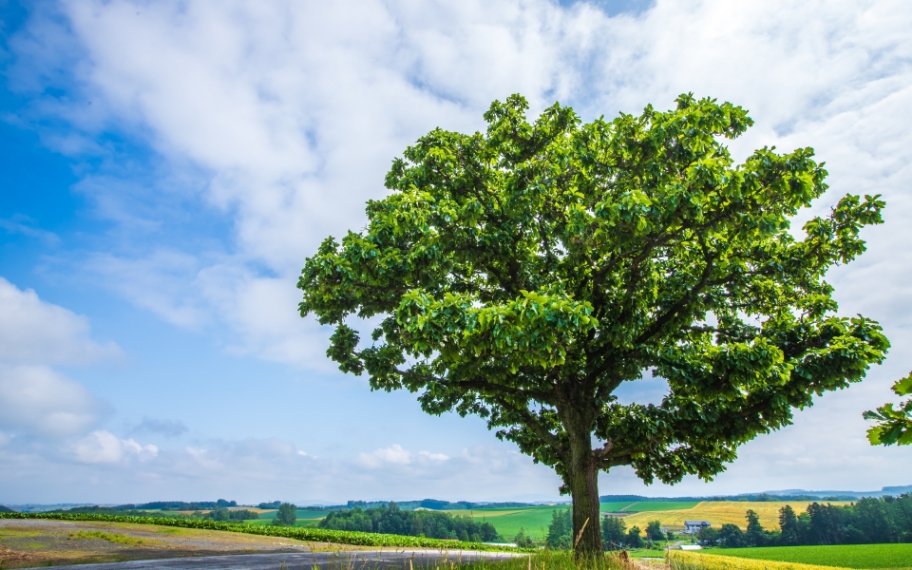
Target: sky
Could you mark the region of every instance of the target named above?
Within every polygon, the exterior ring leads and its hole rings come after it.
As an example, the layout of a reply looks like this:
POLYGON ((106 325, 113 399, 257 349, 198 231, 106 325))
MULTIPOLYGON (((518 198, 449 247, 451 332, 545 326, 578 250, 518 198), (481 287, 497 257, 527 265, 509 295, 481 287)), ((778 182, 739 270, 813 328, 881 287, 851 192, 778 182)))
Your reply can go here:
MULTIPOLYGON (((712 495, 801 488, 870 490, 912 483, 912 448, 871 448, 861 412, 896 399, 888 387, 912 368, 912 76, 912 8, 906 0, 742 0, 557 2, 542 0, 338 0, 334 2, 262 0, 85 0, 0 3, 0 504, 91 502, 103 504, 163 500, 295 501, 300 504, 366 499, 558 500, 558 477, 488 431, 478 417, 426 416, 409 393, 371 392, 365 378, 344 375, 325 357, 329 331, 297 314, 296 275, 322 239, 365 227, 364 203, 387 194, 382 182, 392 160, 419 137, 436 127, 468 133, 485 128, 482 115, 492 102, 518 92, 530 100, 530 118, 555 101, 573 106, 583 120, 640 112, 647 103, 666 110, 681 92, 713 97, 749 108, 756 125, 730 146, 739 161, 765 145, 784 151, 811 145, 828 170, 830 190, 800 217, 824 214, 846 193, 884 195, 886 224, 864 230, 868 252, 829 274, 842 315, 863 314, 880 322, 893 345, 886 363, 873 368, 864 382, 817 399, 814 406, 797 414, 793 425, 743 445, 735 462, 709 484, 690 476, 675 486, 642 484, 628 467, 600 476, 601 494, 712 495)), ((659 401, 664 382, 650 378, 621 387, 621 401, 659 401)))

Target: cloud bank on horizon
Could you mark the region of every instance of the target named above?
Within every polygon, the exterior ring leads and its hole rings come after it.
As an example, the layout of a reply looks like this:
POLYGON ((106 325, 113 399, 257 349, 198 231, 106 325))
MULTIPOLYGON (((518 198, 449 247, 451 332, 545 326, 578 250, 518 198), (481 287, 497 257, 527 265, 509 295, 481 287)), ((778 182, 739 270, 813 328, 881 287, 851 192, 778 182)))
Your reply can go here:
MULTIPOLYGON (((28 141, 1 163, 8 181, 0 219, 0 501, 136 501, 169 498, 201 499, 215 494, 246 501, 276 499, 334 501, 358 498, 541 499, 557 497, 557 478, 470 419, 424 417, 410 395, 371 394, 362 379, 341 376, 325 356, 327 331, 297 315, 296 273, 324 237, 364 226, 364 201, 385 195, 382 180, 392 159, 431 128, 476 131, 490 102, 518 92, 529 98, 533 115, 555 101, 572 105, 584 119, 669 107, 682 91, 727 100, 750 109, 756 125, 731 146, 737 158, 763 146, 812 146, 827 165, 831 190, 807 216, 826 210, 844 193, 884 195, 886 224, 865 231, 869 252, 831 275, 843 315, 862 313, 881 322, 894 346, 887 361, 858 386, 822 398, 814 408, 797 414, 795 425, 742 447, 739 460, 710 486, 691 478, 674 488, 646 488, 625 468, 602 477, 602 492, 693 495, 747 492, 776 488, 873 488, 911 483, 912 449, 871 449, 860 413, 890 399, 889 384, 912 368, 908 347, 912 325, 912 228, 905 222, 912 214, 912 10, 903 0, 809 2, 704 0, 559 4, 543 0, 339 2, 62 0, 26 6, 8 5, 1 53, 4 71, 3 136, 28 141), (39 180, 44 172, 47 186, 15 181, 39 180)), ((660 397, 661 380, 624 387, 623 399, 660 397)))

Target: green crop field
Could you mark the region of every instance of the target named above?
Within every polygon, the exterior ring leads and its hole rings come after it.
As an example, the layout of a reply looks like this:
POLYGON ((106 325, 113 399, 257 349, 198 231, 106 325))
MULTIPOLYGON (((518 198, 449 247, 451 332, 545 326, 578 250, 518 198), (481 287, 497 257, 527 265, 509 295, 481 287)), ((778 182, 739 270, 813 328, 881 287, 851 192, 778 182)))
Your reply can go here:
POLYGON ((895 544, 841 545, 720 549, 712 549, 710 554, 753 559, 789 562, 860 569, 912 569, 912 543, 895 544))
POLYGON ((606 502, 600 503, 600 509, 602 513, 617 512, 621 511, 635 503, 628 501, 623 502, 606 502))
MULTIPOLYGON (((298 520, 318 520, 324 518, 328 513, 328 511, 322 510, 304 510, 298 509, 296 512, 296 516, 298 520)), ((277 511, 269 511, 263 512, 259 515, 260 520, 266 519, 269 520, 275 519, 277 511)))
POLYGON ((442 511, 455 516, 469 516, 476 520, 483 520, 492 524, 501 536, 506 540, 512 540, 521 528, 529 535, 541 539, 547 534, 547 528, 551 521, 553 510, 566 508, 565 504, 555 506, 542 506, 499 509, 481 509, 442 511))
POLYGON ((632 503, 627 506, 621 511, 632 513, 640 512, 667 511, 691 509, 697 506, 700 502, 696 501, 689 502, 681 501, 642 501, 640 502, 632 503))

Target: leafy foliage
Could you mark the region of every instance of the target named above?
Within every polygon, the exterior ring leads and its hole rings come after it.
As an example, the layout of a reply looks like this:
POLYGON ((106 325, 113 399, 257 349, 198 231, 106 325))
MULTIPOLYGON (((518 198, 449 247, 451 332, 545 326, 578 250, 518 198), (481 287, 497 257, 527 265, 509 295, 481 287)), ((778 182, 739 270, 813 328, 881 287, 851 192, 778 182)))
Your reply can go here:
POLYGON ((647 538, 651 541, 660 541, 665 540, 666 536, 664 532, 661 527, 661 522, 657 520, 649 522, 646 529, 646 534, 647 538))
MULTIPOLYGON (((325 240, 304 266, 298 285, 304 294, 299 311, 335 328, 327 354, 345 372, 369 375, 372 389, 415 391, 425 412, 481 415, 500 437, 557 471, 574 500, 573 527, 576 532, 598 519, 597 471, 630 464, 643 481, 678 482, 688 473, 709 480, 735 458, 738 445, 791 423, 793 411, 811 405, 813 396, 860 381, 871 363, 881 362, 889 345, 877 323, 863 317, 840 318, 824 273, 833 265, 851 261, 866 249, 859 233, 865 225, 882 223, 879 196, 843 196, 828 215, 807 221, 801 240, 791 233, 789 219, 826 191, 826 172, 806 147, 783 155, 764 147, 737 166, 720 139, 737 137, 753 123, 743 108, 683 94, 668 113, 647 107, 642 114, 582 124, 571 108, 554 104, 532 124, 525 119, 526 101, 518 95, 492 104, 485 116, 488 131, 470 135, 434 129, 394 161, 385 181, 392 194, 367 204, 367 230, 325 240), (660 405, 621 404, 612 393, 623 383, 637 381, 649 372, 666 379, 670 389, 660 405), (378 323, 367 346, 351 322, 356 317, 378 323)), ((600 549, 599 525, 589 525, 581 549, 600 549)))
POLYGON ((275 525, 294 526, 297 517, 296 512, 297 509, 295 505, 288 503, 282 503, 278 508, 275 519, 273 520, 273 524, 275 525))
POLYGON ((621 517, 605 516, 602 520, 602 535, 603 543, 608 550, 618 550, 624 545, 626 536, 626 525, 621 517))
POLYGON ((571 548, 573 539, 572 534, 573 528, 571 511, 569 508, 560 510, 554 509, 552 512, 552 520, 548 528, 548 533, 546 539, 546 544, 550 549, 557 550, 567 550, 571 548))
MULTIPOLYGON (((885 445, 897 444, 902 445, 912 445, 912 399, 908 399, 895 410, 892 404, 886 404, 873 411, 867 411, 863 414, 865 419, 879 422, 868 430, 868 438, 872 445, 880 444, 885 445)), ((904 396, 912 394, 912 373, 908 376, 896 382, 892 388, 897 395, 904 396)))

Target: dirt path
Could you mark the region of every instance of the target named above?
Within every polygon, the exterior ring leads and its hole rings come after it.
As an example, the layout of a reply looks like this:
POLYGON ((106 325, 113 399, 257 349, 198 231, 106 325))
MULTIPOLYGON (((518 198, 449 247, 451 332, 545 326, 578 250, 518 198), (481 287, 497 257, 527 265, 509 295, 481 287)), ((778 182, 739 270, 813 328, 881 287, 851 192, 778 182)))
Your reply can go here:
POLYGON ((291 553, 350 550, 347 546, 305 542, 291 539, 225 532, 139 524, 0 519, 0 568, 11 568, 52 565, 220 555, 266 553, 291 553))

